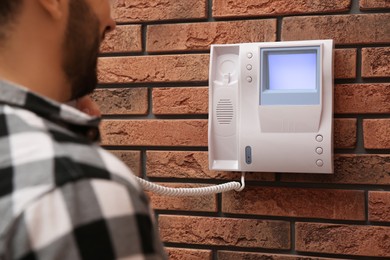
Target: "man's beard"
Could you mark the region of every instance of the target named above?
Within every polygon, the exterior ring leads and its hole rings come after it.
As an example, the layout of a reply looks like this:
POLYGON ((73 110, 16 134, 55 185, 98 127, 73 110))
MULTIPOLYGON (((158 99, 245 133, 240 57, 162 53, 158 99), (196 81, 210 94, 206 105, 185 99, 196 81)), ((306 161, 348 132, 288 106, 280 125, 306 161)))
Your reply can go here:
POLYGON ((69 19, 66 31, 64 45, 63 68, 64 71, 71 88, 71 94, 70 101, 84 96, 92 92, 96 88, 97 82, 97 62, 100 44, 99 20, 85 1, 86 0, 71 0, 69 3, 69 19))

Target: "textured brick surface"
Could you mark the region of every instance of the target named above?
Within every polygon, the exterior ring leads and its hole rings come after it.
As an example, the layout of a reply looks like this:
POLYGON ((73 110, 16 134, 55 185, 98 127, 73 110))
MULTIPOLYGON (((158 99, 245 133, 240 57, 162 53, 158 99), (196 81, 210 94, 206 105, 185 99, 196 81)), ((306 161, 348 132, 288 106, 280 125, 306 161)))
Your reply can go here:
MULTIPOLYGON (((163 196, 155 194, 156 193, 148 192, 151 201, 153 209, 166 210, 174 210, 189 211, 212 212, 217 212, 217 200, 216 195, 196 196, 173 197, 171 196, 163 196)), ((207 187, 207 185, 178 183, 176 184, 158 183, 166 187, 183 188, 190 188, 207 187)))
MULTIPOLYGON (((101 125, 102 145, 116 145, 121 146, 125 145, 138 146, 207 146, 207 120, 103 120, 101 125)), ((356 122, 352 119, 335 119, 335 140, 336 148, 348 148, 353 147, 356 141, 356 122)), ((384 137, 385 140, 389 137, 384 137)))
MULTIPOLYGON (((385 48, 362 48, 362 77, 390 77, 390 46, 385 48)), ((389 32, 390 34, 390 29, 389 32)))
MULTIPOLYGON (((388 190, 387 192, 383 191, 370 191, 369 194, 369 220, 371 221, 386 222, 390 222, 390 193, 388 190)), ((390 175, 390 168, 389 170, 387 175, 390 175)))
MULTIPOLYGON (((139 83, 162 82, 191 82, 208 81, 209 54, 190 54, 188 55, 168 55, 121 57, 105 57, 99 59, 98 73, 100 83, 139 83)), ((350 70, 350 63, 348 60, 335 65, 335 76, 340 77, 351 77, 355 75, 349 75, 346 71, 350 70)), ((339 56, 347 55, 344 51, 339 50, 339 56)), ((351 59, 354 59, 353 53, 351 59)))
POLYGON ((363 15, 348 15, 326 16, 300 17, 288 17, 283 19, 282 30, 282 41, 293 40, 326 39, 334 39, 336 44, 356 44, 379 43, 390 43, 390 23, 388 22, 390 18, 390 14, 365 14, 363 15))
POLYGON ((222 197, 222 210, 227 213, 244 214, 269 215, 274 216, 302 217, 313 218, 353 220, 365 220, 365 214, 364 201, 365 199, 363 191, 353 191, 314 189, 303 189, 271 187, 248 187, 239 193, 235 192, 224 193, 222 197))
POLYGON ((92 95, 92 97, 99 107, 102 113, 108 115, 121 115, 125 114, 136 115, 143 115, 147 114, 148 110, 148 92, 147 88, 135 88, 131 89, 127 88, 120 89, 116 88, 117 89, 96 89, 92 95))
POLYGON ((241 173, 209 170, 207 149, 208 77, 210 44, 223 43, 275 41, 277 35, 282 41, 299 40, 334 39, 336 44, 334 60, 335 93, 334 148, 347 154, 335 154, 335 174, 246 173, 247 187, 242 193, 233 192, 216 196, 171 198, 149 193, 152 205, 157 210, 162 239, 167 242, 169 259, 244 260, 265 259, 286 260, 363 259, 380 258, 387 259, 390 255, 390 193, 388 189, 390 182, 390 121, 387 117, 390 112, 390 47, 390 6, 387 0, 272 0, 113 0, 113 13, 118 23, 117 30, 108 34, 101 48, 104 57, 99 58, 98 73, 101 86, 93 95, 106 116, 102 126, 103 145, 111 150, 136 173, 169 186, 191 187, 196 183, 203 186, 240 179, 241 173))
POLYGON ((390 155, 335 155, 335 173, 331 175, 307 174, 283 174, 280 180, 287 182, 307 182, 345 184, 362 184, 369 185, 367 184, 380 185, 390 185, 390 155))
MULTIPOLYGON (((335 86, 335 114, 349 114, 386 113, 390 112, 390 84, 341 84, 335 86)), ((208 87, 202 87, 200 88, 196 87, 176 88, 155 88, 153 91, 153 113, 156 114, 166 115, 181 114, 208 114, 208 87)))
POLYGON ((98 71, 100 83, 139 83, 162 82, 208 81, 208 73, 209 55, 203 54, 193 54, 191 55, 175 55, 153 56, 114 57, 107 57, 99 59, 98 71))
POLYGON ((206 18, 207 14, 206 12, 207 0, 112 0, 113 15, 114 19, 118 22, 136 22, 147 21, 170 20, 182 19, 180 20, 193 19, 206 18))
POLYGON ((181 24, 157 25, 152 25, 148 27, 147 36, 147 51, 150 52, 176 51, 191 50, 208 50, 211 44, 222 44, 229 43, 275 41, 276 39, 276 19, 270 19, 268 20, 256 20, 244 21, 222 22, 201 23, 181 24))
POLYGON ((103 120, 101 126, 102 145, 131 146, 207 146, 207 120, 103 120))
POLYGON ((117 26, 114 31, 107 34, 105 39, 102 43, 100 51, 106 53, 110 53, 114 52, 116 53, 123 52, 141 52, 142 50, 141 27, 141 25, 123 25, 121 26, 117 26))
POLYGON ((354 148, 356 147, 357 137, 357 120, 355 119, 334 119, 334 144, 335 148, 342 149, 354 148))
POLYGON ((334 77, 337 78, 356 78, 356 69, 357 57, 357 53, 356 49, 335 49, 334 62, 334 77))
POLYGON ((140 177, 141 175, 141 152, 139 151, 129 151, 111 150, 113 151, 109 151, 116 156, 121 160, 132 170, 134 174, 140 177))
POLYGON ((163 115, 186 114, 208 114, 208 87, 196 87, 178 88, 173 88, 154 88, 152 93, 153 101, 153 113, 157 115, 163 115))
MULTIPOLYGON (((172 178, 206 179, 240 180, 241 173, 217 171, 210 171, 208 164, 208 152, 194 152, 186 151, 182 152, 176 151, 147 151, 147 177, 172 178)), ((275 181, 275 176, 271 173, 246 173, 246 180, 271 181, 275 181)))
POLYGON ((390 231, 390 227, 341 225, 325 224, 311 223, 296 223, 296 247, 297 251, 336 254, 387 257, 390 255, 390 241, 389 237, 390 231))
POLYGON ((288 255, 271 254, 259 253, 238 252, 228 251, 218 251, 218 260, 326 260, 335 259, 333 258, 311 257, 288 255))
POLYGON ((364 147, 367 149, 390 149, 390 119, 366 119, 363 121, 364 141, 364 147))
POLYGON ((334 105, 335 113, 346 114, 360 114, 383 113, 390 113, 390 84, 381 84, 343 84, 335 86, 335 96, 334 105))
POLYGON ((386 8, 390 8, 390 1, 386 0, 360 0, 360 9, 364 10, 379 9, 386 8))
POLYGON ((171 248, 166 248, 166 251, 168 255, 168 259, 171 260, 212 260, 212 251, 210 250, 191 249, 171 248))
POLYGON ((350 7, 350 0, 333 0, 325 1, 317 0, 309 1, 301 0, 297 1, 283 0, 266 1, 258 0, 237 0, 233 1, 219 0, 213 0, 213 17, 227 17, 250 16, 270 16, 279 15, 302 14, 310 13, 335 12, 347 11, 350 7))
POLYGON ((191 244, 229 246, 242 247, 270 248, 277 249, 290 249, 290 226, 288 222, 280 221, 251 220, 247 219, 214 218, 208 217, 172 216, 164 215, 159 217, 160 233, 163 241, 166 242, 191 244))

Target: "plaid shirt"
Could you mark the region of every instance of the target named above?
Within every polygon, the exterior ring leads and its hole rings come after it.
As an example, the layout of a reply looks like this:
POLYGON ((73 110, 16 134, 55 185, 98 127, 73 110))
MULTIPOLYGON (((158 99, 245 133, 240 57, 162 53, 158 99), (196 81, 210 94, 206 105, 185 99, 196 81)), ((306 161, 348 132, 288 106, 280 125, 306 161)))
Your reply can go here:
POLYGON ((89 116, 69 106, 55 102, 32 93, 25 89, 5 81, 0 81, 0 259, 59 259, 63 260, 94 259, 164 259, 165 255, 155 227, 148 202, 141 188, 128 168, 118 159, 94 143, 98 138, 98 119, 89 116))

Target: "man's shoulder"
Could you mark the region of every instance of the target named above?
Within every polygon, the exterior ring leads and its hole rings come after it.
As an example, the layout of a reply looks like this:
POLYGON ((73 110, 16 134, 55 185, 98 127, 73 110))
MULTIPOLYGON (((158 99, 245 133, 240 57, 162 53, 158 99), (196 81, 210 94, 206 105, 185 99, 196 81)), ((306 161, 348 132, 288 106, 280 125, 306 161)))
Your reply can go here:
POLYGON ((102 179, 120 184, 141 194, 141 189, 131 170, 121 161, 109 152, 62 128, 45 120, 26 110, 10 107, 0 106, 0 130, 0 144, 2 148, 0 154, 0 173, 5 172, 0 177, 0 183, 6 177, 9 181, 9 187, 1 187, 0 194, 12 196, 13 193, 21 193, 32 191, 37 191, 41 194, 46 190, 87 179, 102 179))
MULTIPOLYGON (((72 136, 72 133, 65 128, 40 116, 33 112, 23 108, 0 104, 0 116, 1 118, 0 125, 3 130, 3 134, 1 137, 11 137, 32 134, 44 134, 51 137, 53 132, 57 132, 61 133, 65 135, 72 136)), ((35 141, 32 138, 31 142, 35 141)))

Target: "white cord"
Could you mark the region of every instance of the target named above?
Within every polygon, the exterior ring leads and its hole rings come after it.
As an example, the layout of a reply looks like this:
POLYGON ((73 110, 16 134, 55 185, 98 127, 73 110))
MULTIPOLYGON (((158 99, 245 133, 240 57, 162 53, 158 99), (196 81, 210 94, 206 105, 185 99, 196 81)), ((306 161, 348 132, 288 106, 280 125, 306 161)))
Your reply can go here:
POLYGON ((170 196, 201 196, 219 193, 225 192, 233 190, 238 191, 242 191, 245 187, 245 172, 242 172, 241 180, 241 184, 234 181, 223 184, 206 187, 196 188, 173 188, 167 187, 150 182, 138 177, 136 178, 141 184, 145 190, 161 195, 170 196))

